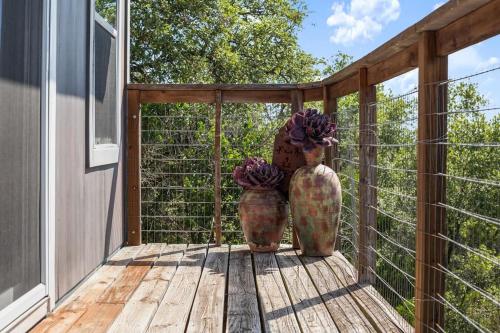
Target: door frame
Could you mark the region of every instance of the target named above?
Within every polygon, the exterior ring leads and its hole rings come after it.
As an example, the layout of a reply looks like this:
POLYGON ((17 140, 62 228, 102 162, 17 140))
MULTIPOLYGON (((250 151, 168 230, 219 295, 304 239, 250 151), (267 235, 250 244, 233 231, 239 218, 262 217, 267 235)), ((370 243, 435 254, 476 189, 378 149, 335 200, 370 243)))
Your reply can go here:
POLYGON ((57 0, 43 0, 42 29, 42 61, 40 119, 41 134, 40 139, 40 224, 41 230, 40 234, 41 258, 41 283, 0 311, 0 331, 12 329, 19 326, 21 322, 34 324, 54 308, 56 299, 55 286, 55 183, 56 113, 56 90, 57 16, 57 0), (50 304, 45 311, 36 311, 44 300, 50 304))

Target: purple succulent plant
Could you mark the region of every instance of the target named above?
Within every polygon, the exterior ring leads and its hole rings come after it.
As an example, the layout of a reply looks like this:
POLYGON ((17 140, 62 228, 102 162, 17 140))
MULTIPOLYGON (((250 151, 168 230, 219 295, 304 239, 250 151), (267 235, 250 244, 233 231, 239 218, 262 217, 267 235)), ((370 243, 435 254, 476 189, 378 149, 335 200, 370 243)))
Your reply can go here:
POLYGON ((233 172, 233 178, 237 184, 246 189, 272 189, 278 186, 281 181, 284 177, 283 173, 277 166, 269 164, 262 158, 253 157, 251 158, 246 158, 242 165, 235 168, 233 172))
POLYGON ((302 147, 304 151, 309 151, 319 146, 331 146, 333 143, 338 142, 333 136, 336 128, 335 124, 331 122, 328 116, 320 113, 315 109, 305 109, 307 110, 295 113, 288 121, 286 125, 286 131, 292 144, 299 147, 302 147))

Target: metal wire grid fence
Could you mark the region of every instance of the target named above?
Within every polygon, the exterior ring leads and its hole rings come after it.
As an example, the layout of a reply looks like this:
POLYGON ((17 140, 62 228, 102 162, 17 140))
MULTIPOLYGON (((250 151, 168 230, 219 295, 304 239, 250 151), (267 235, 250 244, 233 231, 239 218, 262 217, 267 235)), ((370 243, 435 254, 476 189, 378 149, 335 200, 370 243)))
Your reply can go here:
POLYGON ((376 266, 374 270, 370 268, 375 278, 375 289, 410 323, 414 323, 415 265, 415 260, 417 175, 416 168, 417 154, 416 150, 418 110, 418 91, 393 97, 379 91, 376 103, 368 105, 369 112, 377 112, 377 123, 372 130, 376 133, 377 163, 369 165, 370 171, 375 172, 377 177, 377 185, 369 185, 374 187, 377 193, 377 206, 366 207, 376 211, 377 219, 376 228, 370 227, 376 234, 376 240, 375 247, 370 246, 369 251, 373 251, 376 258, 376 266))
MULTIPOLYGON (((184 104, 143 105, 141 123, 141 212, 142 234, 144 242, 206 242, 213 239, 214 193, 214 111, 213 106, 202 104, 184 104)), ((233 182, 232 173, 235 166, 241 164, 246 157, 255 156, 262 157, 271 162, 275 136, 291 114, 290 106, 286 104, 225 104, 222 109, 221 162, 222 214, 222 227, 223 243, 239 243, 244 242, 239 220, 237 206, 242 189, 233 182)), ((291 241, 290 227, 283 238, 283 242, 291 241)))
POLYGON ((447 109, 440 107, 438 113, 429 116, 436 116, 445 135, 434 142, 426 142, 427 145, 438 145, 447 150, 446 172, 433 175, 446 181, 446 202, 435 203, 435 210, 445 210, 447 233, 438 235, 435 242, 444 242, 446 246, 446 260, 444 265, 439 264, 432 268, 446 277, 446 290, 444 295, 437 295, 437 300, 445 307, 445 326, 440 331, 469 332, 498 332, 500 325, 500 127, 500 107, 480 92, 481 84, 500 78, 500 66, 489 70, 454 80, 433 84, 427 87, 436 91, 439 96, 444 96, 439 101, 442 105, 447 104, 447 109))
POLYGON ((341 252, 356 268, 358 255, 358 243, 359 197, 358 193, 359 171, 359 119, 358 98, 356 93, 348 96, 340 98, 338 102, 337 121, 337 139, 339 140, 338 151, 338 156, 333 156, 333 165, 336 165, 337 172, 341 183, 342 193, 341 221, 339 229, 340 249, 341 252))
MULTIPOLYGON (((222 213, 223 241, 227 243, 239 243, 244 241, 238 216, 238 202, 242 192, 241 188, 234 183, 232 176, 232 172, 236 166, 241 164, 246 157, 262 157, 271 164, 272 159, 275 136, 291 114, 290 106, 286 104, 224 104, 222 111, 222 137, 221 141, 222 151, 221 159, 222 213)), ((290 242, 290 228, 288 228, 281 242, 290 242)))
POLYGON ((213 106, 202 104, 152 104, 142 106, 141 113, 141 212, 142 234, 144 242, 206 242, 211 239, 214 210, 213 147, 213 106))

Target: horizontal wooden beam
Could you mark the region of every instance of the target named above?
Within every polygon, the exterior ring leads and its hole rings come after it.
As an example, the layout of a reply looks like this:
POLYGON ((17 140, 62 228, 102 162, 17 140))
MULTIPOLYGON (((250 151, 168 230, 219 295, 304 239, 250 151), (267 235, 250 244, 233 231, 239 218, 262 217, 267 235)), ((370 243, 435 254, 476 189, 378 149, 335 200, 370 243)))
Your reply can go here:
POLYGON ((357 74, 346 79, 328 86, 328 93, 332 98, 336 98, 348 95, 357 91, 359 83, 358 76, 357 74))
POLYGON ((309 89, 303 89, 304 95, 304 100, 305 102, 316 101, 322 101, 323 99, 323 86, 318 86, 320 87, 309 89))
POLYGON ((154 103, 179 103, 183 102, 190 103, 215 103, 215 90, 143 90, 141 93, 141 104, 154 103))
POLYGON ((414 69, 418 66, 418 45, 416 42, 415 44, 402 51, 401 51, 386 59, 368 68, 367 73, 368 85, 375 85, 393 78, 414 69))
POLYGON ((168 90, 190 90, 188 91, 197 90, 222 90, 220 91, 235 90, 247 91, 258 90, 277 90, 312 89, 321 87, 321 82, 310 82, 312 83, 294 84, 128 84, 127 88, 130 90, 142 90, 140 91, 153 90, 161 91, 168 90))
POLYGON ((437 52, 438 56, 445 56, 464 48, 494 36, 500 34, 500 0, 495 0, 490 3, 455 21, 449 25, 437 31, 436 36, 437 52))
POLYGON ((290 90, 226 90, 222 92, 222 97, 223 103, 290 103, 290 90))

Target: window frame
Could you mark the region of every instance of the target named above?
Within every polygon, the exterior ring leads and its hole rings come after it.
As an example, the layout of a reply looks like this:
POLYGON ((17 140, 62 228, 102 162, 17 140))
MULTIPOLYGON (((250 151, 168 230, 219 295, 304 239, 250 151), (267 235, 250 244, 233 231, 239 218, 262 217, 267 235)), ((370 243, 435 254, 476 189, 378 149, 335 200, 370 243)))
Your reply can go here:
POLYGON ((122 22, 120 0, 116 0, 116 11, 115 28, 100 15, 95 9, 95 0, 90 0, 89 27, 89 84, 88 104, 89 108, 88 119, 88 138, 87 142, 88 150, 88 167, 94 167, 118 163, 119 159, 121 143, 122 118, 121 113, 121 67, 120 55, 121 45, 121 34, 120 29, 122 22), (116 88, 116 143, 108 144, 96 144, 95 129, 96 110, 95 105, 95 24, 98 24, 115 38, 116 52, 116 68, 115 72, 116 88))

